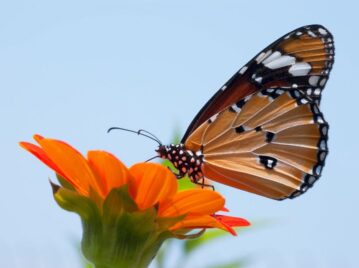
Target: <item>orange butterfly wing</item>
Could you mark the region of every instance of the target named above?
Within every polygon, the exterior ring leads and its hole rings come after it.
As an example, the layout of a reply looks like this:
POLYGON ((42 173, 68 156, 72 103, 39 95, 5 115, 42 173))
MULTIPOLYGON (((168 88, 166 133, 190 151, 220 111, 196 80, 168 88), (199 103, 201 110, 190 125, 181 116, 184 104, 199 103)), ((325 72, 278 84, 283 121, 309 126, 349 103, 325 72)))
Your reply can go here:
POLYGON ((227 185, 274 199, 293 198, 303 193, 314 184, 319 177, 327 154, 327 138, 328 126, 319 110, 318 105, 298 90, 291 90, 280 88, 269 88, 253 94, 215 115, 196 129, 188 138, 185 144, 186 148, 193 151, 202 150, 204 156, 202 170, 205 177, 227 185))
POLYGON ((182 139, 184 144, 191 133, 212 116, 247 96, 264 88, 275 87, 298 89, 309 98, 315 101, 319 104, 322 90, 327 80, 334 61, 334 48, 333 37, 329 31, 324 27, 320 25, 308 25, 297 29, 285 35, 274 42, 257 55, 236 73, 233 76, 204 106, 192 121, 182 139))

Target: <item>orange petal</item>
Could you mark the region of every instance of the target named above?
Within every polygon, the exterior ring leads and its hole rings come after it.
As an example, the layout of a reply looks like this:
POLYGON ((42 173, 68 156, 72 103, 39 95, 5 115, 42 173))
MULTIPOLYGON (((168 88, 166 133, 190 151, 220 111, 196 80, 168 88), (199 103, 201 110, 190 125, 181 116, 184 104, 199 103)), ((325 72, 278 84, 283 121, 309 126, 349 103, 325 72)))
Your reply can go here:
POLYGON ((35 134, 33 137, 36 142, 39 143, 40 141, 41 140, 45 138, 38 134, 35 134))
POLYGON ((221 210, 224 206, 225 201, 223 197, 218 193, 214 191, 210 190, 202 189, 192 189, 184 191, 178 193, 170 200, 165 201, 160 204, 158 214, 162 217, 172 217, 182 215, 189 213, 206 214, 210 214, 214 213, 219 210, 221 210))
POLYGON ((232 227, 247 226, 251 225, 250 224, 247 220, 242 218, 229 216, 216 214, 217 215, 214 215, 215 218, 222 223, 232 227))
POLYGON ((98 185, 96 179, 89 166, 85 158, 75 149, 66 143, 58 140, 43 138, 45 139, 38 139, 38 141, 44 151, 51 161, 55 163, 63 172, 65 176, 65 178, 69 178, 78 192, 84 195, 88 196, 90 191, 90 187, 99 194, 101 195, 100 187, 98 185))
POLYGON ((133 165, 130 169, 130 172, 134 178, 130 181, 129 186, 129 192, 136 202, 139 208, 143 210, 153 206, 159 202, 163 200, 168 199, 175 195, 177 191, 178 186, 177 181, 173 173, 163 166, 159 164, 151 163, 141 163, 133 165))
POLYGON ((215 214, 217 215, 213 215, 213 219, 214 218, 225 228, 222 228, 230 233, 235 236, 237 235, 236 231, 231 227, 248 226, 251 224, 248 221, 242 218, 228 216, 222 215, 215 214))
POLYGON ((103 151, 89 151, 87 155, 88 162, 98 181, 98 185, 100 186, 102 191, 105 196, 114 188, 120 187, 128 182, 131 176, 130 172, 124 164, 113 155, 107 152, 103 151))
POLYGON ((36 157, 46 165, 52 169, 57 173, 62 176, 62 177, 67 179, 63 173, 56 164, 55 164, 50 160, 42 149, 42 148, 39 147, 33 144, 26 142, 19 142, 20 146, 32 154, 36 157))
POLYGON ((219 223, 216 219, 209 215, 203 215, 201 216, 188 216, 183 220, 177 223, 170 228, 170 230, 186 229, 205 228, 217 228, 225 230, 227 230, 223 225, 219 223))
POLYGON ((219 211, 228 212, 229 212, 229 209, 225 207, 224 207, 219 211))

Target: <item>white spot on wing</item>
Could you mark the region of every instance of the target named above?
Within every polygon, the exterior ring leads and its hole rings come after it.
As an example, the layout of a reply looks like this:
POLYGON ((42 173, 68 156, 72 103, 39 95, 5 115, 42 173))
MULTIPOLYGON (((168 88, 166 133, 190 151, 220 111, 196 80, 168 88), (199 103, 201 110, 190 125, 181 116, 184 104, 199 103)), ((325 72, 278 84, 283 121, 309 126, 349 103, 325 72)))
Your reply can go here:
POLYGON ((308 100, 304 98, 303 98, 299 101, 303 104, 307 104, 308 102, 308 100))
POLYGON ((318 32, 323 35, 327 35, 327 31, 325 29, 321 28, 320 29, 319 27, 318 32))
POLYGON ((323 151, 320 155, 320 160, 323 161, 324 161, 325 157, 326 157, 326 153, 324 152, 323 151))
POLYGON ((313 109, 315 114, 318 114, 319 112, 319 110, 317 106, 314 106, 313 109))
POLYGON ((273 168, 274 161, 272 159, 268 159, 267 161, 267 165, 269 168, 273 168))
POLYGON ((326 143, 323 139, 320 143, 320 149, 325 150, 327 148, 326 143))
POLYGON ((270 49, 269 51, 265 52, 263 52, 259 55, 258 56, 256 59, 257 63, 263 62, 262 61, 262 60, 269 56, 272 52, 270 49))
POLYGON ((249 67, 245 66, 241 68, 239 72, 241 74, 243 74, 248 68, 249 67))
POLYGON ((316 178, 314 176, 310 176, 308 180, 308 182, 311 186, 316 180, 316 178))
POLYGON ((235 104, 230 107, 237 113, 241 111, 241 109, 235 104))
POLYGON ((264 65, 267 64, 272 61, 278 58, 282 55, 279 51, 276 51, 274 52, 267 58, 262 62, 264 65))
POLYGON ((288 71, 290 71, 288 72, 294 76, 302 76, 306 75, 310 72, 311 68, 311 65, 306 62, 300 62, 291 66, 288 71))
POLYGON ((322 170, 322 166, 318 165, 320 166, 317 166, 315 171, 316 173, 316 174, 320 175, 322 170))
POLYGON ((263 52, 259 54, 256 59, 255 59, 257 63, 261 62, 263 59, 265 55, 265 53, 263 52))
POLYGON ((323 135, 327 135, 328 129, 325 125, 322 129, 322 131, 323 135))
POLYGON ((316 37, 316 34, 309 30, 307 31, 308 35, 310 35, 312 37, 316 37))
POLYGON ((323 124, 324 122, 324 121, 323 117, 319 116, 318 115, 317 122, 323 124))
POLYGON ((323 87, 326 81, 326 78, 323 78, 320 82, 320 86, 323 87))
POLYGON ((290 65, 294 64, 296 61, 295 57, 294 57, 287 55, 283 55, 278 58, 272 61, 265 64, 266 67, 272 69, 276 69, 290 65))
MULTIPOLYGON (((299 98, 300 96, 300 92, 298 90, 294 90, 293 93, 295 96, 295 98, 299 98)), ((289 95, 289 92, 288 93, 289 95)))
POLYGON ((313 86, 317 86, 318 80, 319 80, 319 76, 311 76, 309 79, 309 84, 313 86))
POLYGON ((216 119, 218 115, 219 114, 217 114, 213 115, 212 117, 210 117, 209 121, 212 122, 214 122, 216 119))
POLYGON ((263 82, 262 81, 262 77, 258 77, 254 79, 256 80, 255 81, 259 83, 263 82))

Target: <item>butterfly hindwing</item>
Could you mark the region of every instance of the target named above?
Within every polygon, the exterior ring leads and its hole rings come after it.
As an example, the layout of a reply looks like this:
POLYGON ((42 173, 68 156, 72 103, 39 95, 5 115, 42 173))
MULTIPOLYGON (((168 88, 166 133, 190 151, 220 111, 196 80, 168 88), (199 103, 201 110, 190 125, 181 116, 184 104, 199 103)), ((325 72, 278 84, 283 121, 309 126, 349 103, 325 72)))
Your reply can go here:
POLYGON ((286 88, 268 88, 246 97, 213 116, 194 131, 189 137, 185 145, 187 149, 194 151, 202 150, 204 157, 202 171, 206 178, 244 190, 275 199, 293 198, 303 193, 314 184, 319 177, 327 154, 327 139, 328 125, 325 121, 317 104, 298 89, 291 90, 286 88))
POLYGON ((327 80, 334 61, 334 47, 333 38, 329 31, 324 27, 320 25, 309 25, 297 29, 278 39, 258 54, 235 74, 205 105, 196 116, 188 128, 182 139, 183 144, 187 140, 191 133, 212 116, 223 110, 231 105, 264 88, 279 87, 286 89, 297 89, 311 101, 315 102, 319 105, 321 94, 327 80))

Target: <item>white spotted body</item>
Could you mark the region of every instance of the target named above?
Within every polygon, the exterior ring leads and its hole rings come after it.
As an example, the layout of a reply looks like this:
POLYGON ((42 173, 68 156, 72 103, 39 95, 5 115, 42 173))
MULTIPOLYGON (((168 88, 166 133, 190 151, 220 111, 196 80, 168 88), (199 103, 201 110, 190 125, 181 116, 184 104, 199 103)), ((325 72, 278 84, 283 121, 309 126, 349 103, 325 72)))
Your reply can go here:
POLYGON ((167 159, 172 162, 174 166, 178 171, 177 178, 181 178, 187 175, 194 183, 198 183, 203 177, 202 169, 203 161, 203 155, 201 151, 194 152, 186 149, 184 144, 179 144, 175 145, 171 144, 169 145, 161 145, 156 151, 162 159, 167 159))

